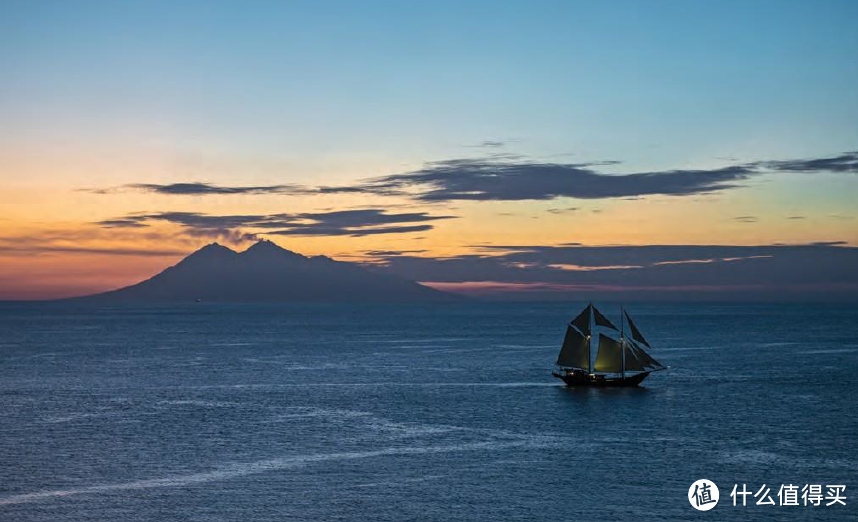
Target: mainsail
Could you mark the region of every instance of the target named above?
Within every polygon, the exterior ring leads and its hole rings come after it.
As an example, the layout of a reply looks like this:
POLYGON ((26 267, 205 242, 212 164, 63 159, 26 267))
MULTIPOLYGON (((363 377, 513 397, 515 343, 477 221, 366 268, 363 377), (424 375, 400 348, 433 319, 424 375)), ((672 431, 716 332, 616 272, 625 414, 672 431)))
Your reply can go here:
POLYGON ((565 338, 557 361, 557 365, 566 367, 583 368, 585 369, 589 367, 589 344, 587 339, 579 333, 571 326, 567 326, 565 338))
POLYGON ((624 366, 624 371, 644 371, 645 369, 643 363, 638 358, 631 346, 630 343, 623 343, 624 355, 625 355, 624 366))
POLYGON ((623 372, 622 349, 621 345, 618 341, 599 333, 598 352, 594 367, 595 372, 615 373, 623 372))

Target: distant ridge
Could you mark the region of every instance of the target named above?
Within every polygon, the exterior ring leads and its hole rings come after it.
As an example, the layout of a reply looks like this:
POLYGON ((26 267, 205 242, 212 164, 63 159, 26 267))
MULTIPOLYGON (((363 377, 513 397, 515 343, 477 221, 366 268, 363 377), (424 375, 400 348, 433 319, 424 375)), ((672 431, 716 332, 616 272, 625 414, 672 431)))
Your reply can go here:
POLYGON ((324 256, 307 257, 280 247, 272 242, 263 239, 241 253, 216 243, 212 243, 192 253, 175 265, 140 283, 111 291, 72 299, 81 301, 104 302, 170 301, 193 301, 252 302, 256 301, 313 302, 423 302, 460 300, 460 297, 423 286, 415 282, 390 275, 376 273, 354 264, 336 261, 324 256))

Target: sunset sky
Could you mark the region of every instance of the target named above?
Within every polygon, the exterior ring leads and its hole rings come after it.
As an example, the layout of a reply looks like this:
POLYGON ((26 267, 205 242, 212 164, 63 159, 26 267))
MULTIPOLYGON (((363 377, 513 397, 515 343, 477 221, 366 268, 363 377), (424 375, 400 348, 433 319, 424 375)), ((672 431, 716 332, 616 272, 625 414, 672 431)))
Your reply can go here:
POLYGON ((41 299, 94 293, 143 280, 213 240, 241 251, 260 237, 301 253, 362 262, 444 288, 566 291, 585 284, 602 288, 677 289, 749 288, 764 274, 780 274, 762 283, 857 293, 858 190, 858 1, 496 2, 100 2, 10 1, 0 7, 0 299, 41 299), (698 270, 711 272, 653 273, 674 266, 698 270), (827 279, 801 278, 823 266, 827 279), (669 253, 639 247, 671 244, 669 253))

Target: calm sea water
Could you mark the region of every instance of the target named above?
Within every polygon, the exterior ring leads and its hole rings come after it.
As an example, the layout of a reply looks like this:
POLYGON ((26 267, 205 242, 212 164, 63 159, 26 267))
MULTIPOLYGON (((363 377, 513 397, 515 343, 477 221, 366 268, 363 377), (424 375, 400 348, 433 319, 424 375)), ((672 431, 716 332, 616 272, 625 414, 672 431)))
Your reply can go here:
MULTIPOLYGON (((790 305, 637 305, 630 310, 654 347, 652 353, 672 370, 651 376, 640 389, 567 389, 549 375, 567 322, 584 304, 471 304, 416 306, 199 305, 95 308, 0 304, 0 521, 24 521, 545 520, 845 520, 858 514, 858 308, 790 305), (756 491, 766 483, 776 504, 780 484, 845 484, 846 507, 762 506, 733 507, 729 494, 736 482, 756 491), (687 502, 688 487, 700 477, 715 481, 722 497, 714 511, 698 514, 687 502)), ((616 306, 605 305, 602 311, 617 317, 616 306)))

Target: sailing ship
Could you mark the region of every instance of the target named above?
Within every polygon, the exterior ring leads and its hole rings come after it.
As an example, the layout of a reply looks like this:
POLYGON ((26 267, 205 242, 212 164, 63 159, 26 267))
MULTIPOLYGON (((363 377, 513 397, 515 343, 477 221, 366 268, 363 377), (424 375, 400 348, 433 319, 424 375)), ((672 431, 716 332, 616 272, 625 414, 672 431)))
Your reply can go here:
POLYGON ((667 368, 651 356, 642 346, 651 347, 626 311, 621 308, 621 328, 619 329, 590 303, 567 327, 565 337, 556 364, 561 368, 552 372, 554 376, 561 379, 569 386, 637 386, 651 373, 667 368), (598 352, 593 364, 591 356, 591 338, 594 331, 593 326, 611 329, 620 334, 618 340, 602 333, 598 333, 598 352), (625 327, 628 323, 630 336, 626 336, 625 327))

